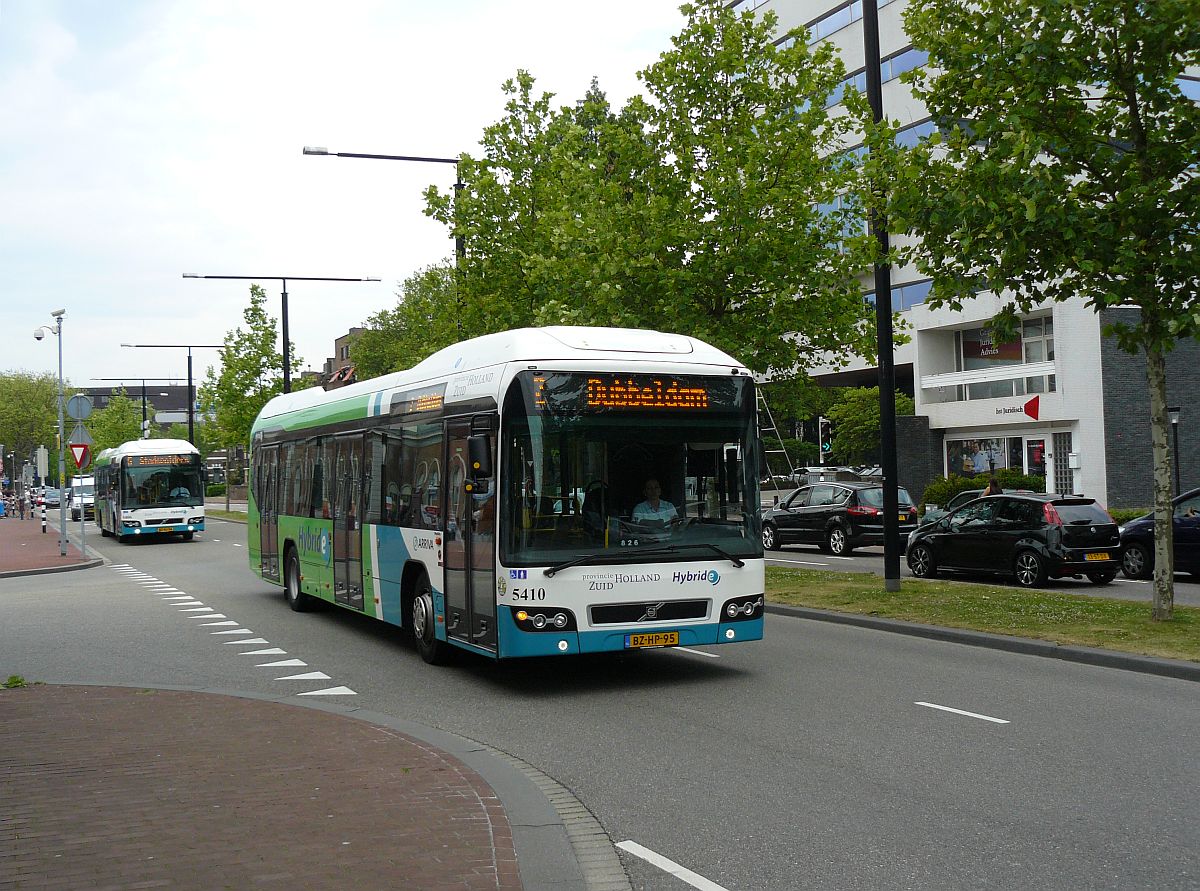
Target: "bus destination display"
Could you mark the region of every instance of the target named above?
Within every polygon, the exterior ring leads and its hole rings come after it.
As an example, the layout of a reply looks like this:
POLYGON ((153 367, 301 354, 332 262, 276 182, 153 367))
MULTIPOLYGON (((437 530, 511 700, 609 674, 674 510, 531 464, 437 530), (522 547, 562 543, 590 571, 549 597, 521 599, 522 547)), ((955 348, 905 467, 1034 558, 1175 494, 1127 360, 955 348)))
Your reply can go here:
POLYGON ((645 410, 674 412, 702 411, 720 406, 730 406, 736 399, 734 388, 729 382, 718 379, 688 379, 667 375, 586 373, 534 374, 531 380, 534 407, 540 411, 593 411, 609 409, 634 411, 645 410))
POLYGON ((126 458, 126 466, 130 467, 149 466, 171 466, 190 465, 198 462, 198 456, 185 454, 165 454, 163 455, 131 455, 126 458))

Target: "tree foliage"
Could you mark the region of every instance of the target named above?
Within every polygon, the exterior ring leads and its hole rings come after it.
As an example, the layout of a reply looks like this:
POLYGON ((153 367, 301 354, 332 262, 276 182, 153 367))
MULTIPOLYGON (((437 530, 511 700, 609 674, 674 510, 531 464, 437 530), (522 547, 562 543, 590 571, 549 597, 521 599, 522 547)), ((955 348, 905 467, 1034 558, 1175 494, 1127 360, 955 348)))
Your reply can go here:
MULTIPOLYGON (((140 396, 137 400, 130 399, 123 387, 114 390, 105 408, 94 411, 86 423, 93 440, 92 451, 93 455, 98 455, 100 451, 118 446, 125 442, 140 438, 141 434, 142 408, 140 396)), ((151 404, 147 402, 147 417, 153 418, 154 410, 151 404)))
POLYGON ((630 326, 684 332, 708 340, 756 369, 790 375, 818 354, 873 354, 873 323, 854 275, 872 262, 874 244, 863 229, 862 208, 869 193, 854 155, 838 151, 858 132, 872 129, 864 100, 853 89, 845 98, 843 114, 828 116, 825 103, 845 74, 832 46, 809 47, 801 32, 777 47, 776 16, 737 13, 716 0, 683 6, 688 21, 667 52, 640 74, 648 94, 615 111, 596 83, 576 105, 555 109, 550 94, 535 95, 533 77, 524 71, 505 84, 507 114, 483 133, 481 157, 461 156, 458 173, 465 187, 456 193, 427 190, 428 212, 464 236, 467 249, 455 299, 434 308, 451 316, 464 337, 520 326, 562 323, 630 326))
POLYGON ((934 280, 930 304, 958 307, 980 289, 1003 293, 1008 302, 996 321, 1001 333, 1014 331, 1019 312, 1028 312, 1044 302, 1081 298, 1097 311, 1112 307, 1137 308, 1106 328, 1127 351, 1145 353, 1150 389, 1157 525, 1155 617, 1171 614, 1170 472, 1165 395, 1165 355, 1180 338, 1200 336, 1200 228, 1200 196, 1194 163, 1200 154, 1200 109, 1182 93, 1177 78, 1200 60, 1200 2, 1196 0, 1093 0, 1071 3, 1054 0, 927 0, 908 6, 904 22, 914 45, 929 52, 929 68, 907 76, 944 131, 895 168, 892 221, 922 237, 914 262, 934 280))
MULTIPOLYGON (((276 319, 266 312, 266 293, 257 283, 250 286, 250 303, 243 313, 245 327, 234 328, 224 336, 224 348, 220 350, 221 368, 219 373, 210 367, 199 389, 200 407, 209 419, 214 439, 226 447, 249 442, 250 429, 257 415, 268 400, 282 392, 282 355, 276 348, 278 335, 276 319)), ((291 368, 299 367, 300 361, 289 343, 291 368)))
MULTIPOLYGON (((869 388, 845 388, 839 391, 839 400, 827 409, 827 415, 832 422, 832 455, 838 462, 854 464, 877 459, 881 444, 880 395, 878 386, 869 388)), ((915 411, 914 399, 898 391, 895 395, 895 410, 897 416, 913 415, 915 411)))
MULTIPOLYGON (((11 476, 13 468, 8 467, 7 453, 15 454, 16 472, 38 446, 45 445, 53 455, 57 444, 57 406, 58 380, 56 375, 47 373, 7 372, 0 375, 0 441, 5 451, 5 472, 11 476)), ((56 456, 50 463, 57 468, 56 456)))

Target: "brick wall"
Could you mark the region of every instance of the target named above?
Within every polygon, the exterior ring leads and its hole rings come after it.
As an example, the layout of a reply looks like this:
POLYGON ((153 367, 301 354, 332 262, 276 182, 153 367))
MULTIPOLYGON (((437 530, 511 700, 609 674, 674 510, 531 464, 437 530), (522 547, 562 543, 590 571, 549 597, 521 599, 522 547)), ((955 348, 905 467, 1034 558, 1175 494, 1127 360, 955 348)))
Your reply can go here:
MULTIPOLYGON (((1104 425, 1108 474, 1107 486, 1109 507, 1151 507, 1153 498, 1148 385, 1143 354, 1131 355, 1120 350, 1114 337, 1102 337, 1101 348, 1104 401, 1104 425)), ((1178 435, 1181 485, 1184 491, 1200 485, 1200 344, 1192 339, 1179 342, 1167 358, 1168 405, 1181 407, 1178 435)), ((1137 309, 1108 310, 1100 316, 1102 325, 1118 320, 1130 321, 1137 318, 1137 309)), ((1168 443, 1173 449, 1174 441, 1169 431, 1168 443)))
POLYGON ((899 485, 907 489, 913 500, 919 503, 926 487, 931 481, 942 476, 943 469, 942 448, 942 431, 930 431, 928 418, 922 416, 900 416, 896 418, 897 436, 897 460, 899 485))

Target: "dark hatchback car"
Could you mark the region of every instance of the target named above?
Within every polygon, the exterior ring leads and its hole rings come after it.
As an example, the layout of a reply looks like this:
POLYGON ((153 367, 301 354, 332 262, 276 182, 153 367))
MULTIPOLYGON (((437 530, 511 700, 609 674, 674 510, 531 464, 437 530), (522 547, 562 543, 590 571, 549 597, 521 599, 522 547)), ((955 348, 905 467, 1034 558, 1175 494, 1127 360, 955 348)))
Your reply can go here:
MULTIPOLYGON (((1174 571, 1179 572, 1189 572, 1194 576, 1200 576, 1200 489, 1196 489, 1174 498, 1173 527, 1174 571)), ((1154 565, 1154 518, 1152 513, 1126 523, 1121 528, 1121 540, 1123 548, 1123 573, 1131 579, 1144 579, 1152 576, 1154 565)))
POLYGON ((917 529, 909 538, 906 553, 907 564, 915 577, 932 578, 941 570, 1011 575, 1021 587, 1040 587, 1049 578, 1086 576, 1093 584, 1109 584, 1121 566, 1121 548, 1118 527, 1106 511, 1092 498, 1046 494, 988 496, 972 501, 947 516, 917 529))
MULTIPOLYGON (((776 506, 763 512, 762 519, 763 544, 766 549, 773 550, 786 543, 812 543, 836 555, 847 555, 854 547, 884 544, 883 488, 877 483, 853 482, 826 482, 802 487, 792 492, 776 506)), ((906 489, 898 488, 898 508, 899 537, 902 542, 917 525, 916 509, 906 489)))

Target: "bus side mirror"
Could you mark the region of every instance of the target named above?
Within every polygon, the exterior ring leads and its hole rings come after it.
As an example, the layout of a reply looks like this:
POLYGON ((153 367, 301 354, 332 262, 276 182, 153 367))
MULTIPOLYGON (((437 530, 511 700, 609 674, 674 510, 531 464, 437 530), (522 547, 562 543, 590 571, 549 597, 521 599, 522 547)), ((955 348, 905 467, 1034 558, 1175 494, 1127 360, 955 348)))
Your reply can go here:
POLYGON ((491 452, 490 436, 486 434, 474 434, 467 437, 469 467, 472 479, 478 480, 491 478, 493 474, 491 452))

